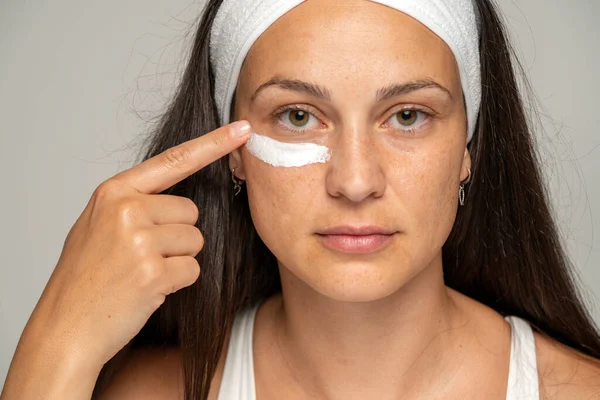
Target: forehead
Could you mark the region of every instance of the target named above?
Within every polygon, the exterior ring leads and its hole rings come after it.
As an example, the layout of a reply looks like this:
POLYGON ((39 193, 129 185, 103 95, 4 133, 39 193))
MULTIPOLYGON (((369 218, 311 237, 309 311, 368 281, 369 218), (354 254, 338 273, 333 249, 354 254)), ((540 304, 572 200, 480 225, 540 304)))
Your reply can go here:
POLYGON ((426 78, 435 80, 453 92, 461 90, 456 62, 450 49, 445 42, 417 20, 395 9, 367 0, 307 0, 284 15, 266 30, 251 47, 240 74, 240 78, 244 86, 255 87, 268 80, 274 75, 309 79, 332 84, 336 82, 341 83, 380 86, 383 81, 406 81, 426 78))

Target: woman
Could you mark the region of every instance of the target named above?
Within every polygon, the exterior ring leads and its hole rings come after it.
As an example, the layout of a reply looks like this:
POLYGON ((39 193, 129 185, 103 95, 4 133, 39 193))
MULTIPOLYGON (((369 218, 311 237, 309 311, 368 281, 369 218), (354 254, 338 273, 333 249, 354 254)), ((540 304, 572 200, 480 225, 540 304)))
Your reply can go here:
POLYGON ((245 26, 227 16, 249 14, 247 25, 258 21, 253 1, 210 1, 201 20, 183 82, 150 143, 143 163, 102 183, 67 238, 61 258, 19 342, 2 398, 119 399, 153 398, 210 399, 432 399, 594 398, 600 391, 600 338, 579 298, 551 214, 515 78, 505 33, 492 0, 420 1, 424 8, 438 6, 445 11, 441 24, 402 8, 411 3, 356 0, 302 0, 264 27, 259 37, 243 36, 245 26), (225 83, 234 63, 224 63, 230 45, 250 44, 237 78, 225 83), (280 165, 292 158, 300 163, 293 166, 280 165), (325 148, 324 159, 310 158, 325 148))

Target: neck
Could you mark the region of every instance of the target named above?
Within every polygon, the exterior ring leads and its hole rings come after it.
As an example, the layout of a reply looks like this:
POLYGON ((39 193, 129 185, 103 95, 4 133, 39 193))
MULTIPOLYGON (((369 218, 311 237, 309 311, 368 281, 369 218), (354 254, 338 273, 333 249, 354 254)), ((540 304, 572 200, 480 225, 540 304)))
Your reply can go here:
POLYGON ((464 359, 464 351, 458 351, 466 339, 466 329, 455 329, 465 325, 465 319, 452 297, 452 290, 444 285, 440 254, 428 267, 392 295, 370 302, 341 302, 332 300, 315 291, 280 265, 282 292, 280 307, 276 313, 276 335, 282 357, 299 386, 319 398, 335 399, 360 398, 405 398, 410 393, 425 393, 424 388, 434 387, 434 380, 448 380, 464 359))

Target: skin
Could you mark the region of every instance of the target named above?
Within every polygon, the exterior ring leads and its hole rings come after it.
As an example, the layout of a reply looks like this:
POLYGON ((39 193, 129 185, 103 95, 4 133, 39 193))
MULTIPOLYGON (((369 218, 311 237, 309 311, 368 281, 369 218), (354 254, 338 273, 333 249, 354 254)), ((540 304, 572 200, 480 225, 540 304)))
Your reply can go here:
MULTIPOLYGON (((255 131, 283 141, 313 142, 326 145, 333 151, 331 162, 296 168, 273 168, 250 155, 245 149, 232 152, 230 162, 238 177, 246 180, 252 217, 258 233, 278 259, 283 288, 283 298, 272 301, 265 336, 274 339, 257 357, 257 369, 266 375, 282 370, 281 382, 296 382, 297 395, 332 399, 369 398, 398 398, 402 396, 448 396, 463 393, 464 377, 472 375, 476 366, 480 371, 506 371, 508 360, 509 326, 495 315, 490 349, 494 354, 487 358, 488 369, 474 359, 482 350, 476 338, 482 331, 462 307, 463 298, 443 285, 441 249, 449 234, 457 211, 459 182, 467 178, 471 160, 466 145, 466 118, 457 66, 450 48, 438 37, 414 19, 376 3, 361 1, 307 1, 282 17, 255 42, 242 69, 235 98, 235 119, 248 119, 255 131), (387 247, 372 254, 346 254, 327 248, 316 234, 319 230, 342 224, 378 225, 397 232, 387 247), (274 76, 305 80, 327 87, 331 94, 330 103, 307 94, 273 87, 265 89, 254 102, 250 101, 255 89, 274 76), (375 103, 375 95, 379 87, 422 79, 434 80, 450 92, 428 88, 375 103), (430 111, 434 116, 421 115, 411 126, 418 131, 408 134, 395 118, 402 108, 430 111), (278 122, 268 116, 288 104, 303 105, 312 115, 299 127, 292 124, 299 116, 284 111, 278 122), (282 38, 298 38, 297 45, 281 48, 282 38), (360 49, 369 49, 369 62, 359 62, 360 49), (301 133, 287 132, 281 125, 301 129, 301 133), (282 364, 282 369, 271 367, 274 360, 282 364)), ((502 393, 507 373, 502 372, 498 379, 481 376, 493 392, 502 393)), ((265 380, 256 393, 274 390, 265 380)))
MULTIPOLYGON (((443 285, 441 249, 453 225, 457 209, 459 183, 467 178, 471 160, 466 145, 466 116, 457 66, 451 50, 441 39, 411 17, 369 1, 307 1, 282 16, 253 45, 242 68, 235 98, 235 118, 251 121, 254 131, 287 142, 311 142, 326 145, 334 152, 328 164, 315 164, 297 168, 273 168, 241 148, 231 153, 230 164, 238 178, 246 180, 253 221, 261 238, 278 259, 283 293, 267 300, 257 312, 253 350, 257 398, 381 399, 480 398, 505 398, 510 356, 510 325, 495 311, 443 285), (372 254, 346 254, 327 248, 315 233, 327 227, 348 224, 378 225, 397 232, 388 246, 372 254), (252 95, 259 86, 275 76, 311 82, 328 88, 332 101, 278 87, 267 88, 252 102, 252 95), (434 80, 449 91, 423 89, 375 103, 376 91, 382 86, 424 79, 434 80), (418 129, 408 134, 395 118, 404 107, 433 112, 407 126, 418 129), (284 111, 274 119, 269 116, 286 105, 300 105, 310 116, 284 111), (289 132, 282 127, 297 128, 300 132, 289 132)), ((540 376, 544 375, 550 342, 536 333, 540 362, 540 376)))

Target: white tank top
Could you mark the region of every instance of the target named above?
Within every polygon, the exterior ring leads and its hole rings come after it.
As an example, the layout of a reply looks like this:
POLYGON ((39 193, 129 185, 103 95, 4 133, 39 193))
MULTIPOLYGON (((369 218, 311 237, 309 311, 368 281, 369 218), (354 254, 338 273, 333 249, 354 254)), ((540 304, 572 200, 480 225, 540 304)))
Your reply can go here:
MULTIPOLYGON (((221 383, 217 400, 256 400, 252 345, 254 320, 260 302, 255 305, 242 310, 236 317, 233 325, 221 383)), ((516 316, 508 316, 504 318, 511 326, 511 349, 506 400, 539 400, 538 376, 536 358, 536 352, 533 332, 528 322, 516 316)))

